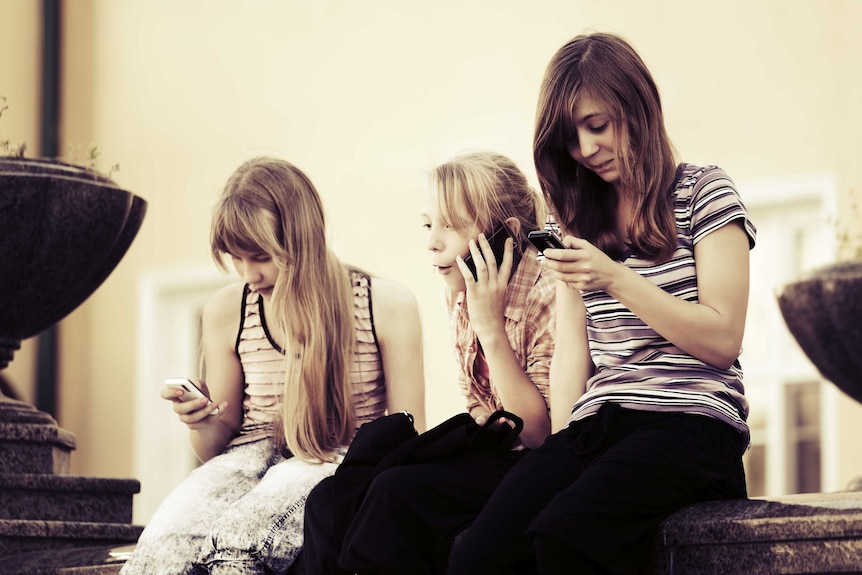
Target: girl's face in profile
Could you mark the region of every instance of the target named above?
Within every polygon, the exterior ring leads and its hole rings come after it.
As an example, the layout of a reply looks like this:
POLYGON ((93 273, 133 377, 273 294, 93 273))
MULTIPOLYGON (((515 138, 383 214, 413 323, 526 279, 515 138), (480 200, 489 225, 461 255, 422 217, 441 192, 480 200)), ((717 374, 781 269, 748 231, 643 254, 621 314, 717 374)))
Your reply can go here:
POLYGON ((577 162, 595 173, 606 182, 615 185, 620 181, 619 161, 615 151, 616 137, 614 125, 609 115, 598 102, 588 95, 584 94, 579 98, 574 110, 575 126, 577 137, 575 141, 569 143, 567 149, 570 156, 577 162))
POLYGON ((425 246, 431 254, 431 263, 435 270, 443 279, 451 291, 464 291, 466 287, 465 280, 456 262, 456 256, 465 256, 469 251, 468 243, 470 236, 455 229, 449 222, 445 221, 437 203, 430 193, 426 193, 421 216, 425 239, 425 246))

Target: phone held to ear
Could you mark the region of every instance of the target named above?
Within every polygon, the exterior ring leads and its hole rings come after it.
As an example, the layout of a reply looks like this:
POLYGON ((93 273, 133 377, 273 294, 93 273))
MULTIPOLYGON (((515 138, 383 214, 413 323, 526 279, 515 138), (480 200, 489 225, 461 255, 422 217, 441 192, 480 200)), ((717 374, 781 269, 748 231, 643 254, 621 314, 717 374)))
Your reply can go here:
MULTIPOLYGON (((182 398, 185 401, 203 398, 210 399, 203 391, 188 378, 167 378, 164 382, 165 387, 173 389, 178 389, 184 392, 182 398)), ((217 408, 208 415, 216 415, 219 413, 219 409, 217 408)))
POLYGON ((528 237, 529 241, 537 248, 541 257, 545 257, 543 253, 545 249, 567 249, 560 238, 553 231, 547 230, 537 230, 529 232, 528 237))
MULTIPOLYGON (((506 239, 511 236, 507 227, 503 223, 486 238, 492 248, 498 268, 501 264, 503 259, 506 239)), ((516 270, 521 258, 521 253, 517 242, 513 237, 513 254, 512 271, 516 270)), ((463 258, 464 263, 467 265, 473 275, 474 279, 478 281, 475 263, 472 258, 472 254, 468 252, 463 258)))

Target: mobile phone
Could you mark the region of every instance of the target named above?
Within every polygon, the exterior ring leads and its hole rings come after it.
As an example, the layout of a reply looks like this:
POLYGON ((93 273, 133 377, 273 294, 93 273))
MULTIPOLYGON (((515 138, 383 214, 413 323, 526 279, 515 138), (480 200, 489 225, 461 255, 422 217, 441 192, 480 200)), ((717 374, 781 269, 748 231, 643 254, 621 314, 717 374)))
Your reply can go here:
MULTIPOLYGON (((183 391, 183 400, 186 401, 203 398, 210 399, 190 378, 167 378, 164 382, 165 387, 168 387, 174 389, 179 389, 183 391)), ((217 407, 210 415, 216 415, 220 412, 217 407)))
POLYGON ((538 249, 539 253, 543 255, 544 249, 567 249, 557 234, 550 230, 537 230, 529 232, 528 237, 529 241, 538 249))
MULTIPOLYGON (((509 231, 505 224, 501 224, 486 238, 492 248, 498 268, 502 263, 505 247, 505 242, 507 238, 511 236, 509 231)), ((474 280, 478 280, 475 263, 469 251, 463 258, 464 262, 473 274, 474 280)), ((521 255, 517 240, 513 240, 513 253, 512 272, 516 269, 521 257, 521 255)))

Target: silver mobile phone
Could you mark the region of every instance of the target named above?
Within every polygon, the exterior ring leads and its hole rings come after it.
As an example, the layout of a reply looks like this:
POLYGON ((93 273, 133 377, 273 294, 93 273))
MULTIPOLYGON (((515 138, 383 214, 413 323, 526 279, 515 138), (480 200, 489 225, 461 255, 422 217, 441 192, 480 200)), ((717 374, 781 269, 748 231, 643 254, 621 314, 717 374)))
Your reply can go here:
MULTIPOLYGON (((203 398, 210 399, 190 378, 167 378, 164 382, 165 387, 175 389, 179 389, 184 392, 182 397, 184 401, 203 398)), ((217 408, 211 412, 210 415, 216 415, 219 413, 219 409, 217 408)))

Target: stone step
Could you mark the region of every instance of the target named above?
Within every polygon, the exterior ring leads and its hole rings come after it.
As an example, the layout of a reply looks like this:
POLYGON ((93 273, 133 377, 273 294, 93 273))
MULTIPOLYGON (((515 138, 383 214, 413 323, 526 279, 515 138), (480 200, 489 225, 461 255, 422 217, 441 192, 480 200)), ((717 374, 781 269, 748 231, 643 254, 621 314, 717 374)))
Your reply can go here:
POLYGON ((134 544, 124 546, 104 546, 88 547, 60 550, 40 551, 17 554, 0 558, 0 575, 42 575, 50 573, 61 573, 65 575, 114 575, 118 574, 123 564, 134 549, 134 544))
POLYGON ((99 478, 78 476, 37 474, 16 474, 0 473, 0 519, 11 520, 31 520, 109 523, 131 523, 133 507, 133 494, 140 492, 140 481, 129 479, 99 478))
POLYGON ((69 470, 70 454, 77 446, 74 434, 58 426, 47 423, 0 423, 0 459, 3 463, 3 472, 9 474, 14 473, 37 474, 67 474, 69 470))
POLYGON ((127 545, 135 543, 144 527, 128 524, 88 522, 20 520, 0 520, 0 564, 6 563, 8 556, 25 553, 47 550, 56 551, 82 547, 127 545))

